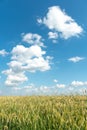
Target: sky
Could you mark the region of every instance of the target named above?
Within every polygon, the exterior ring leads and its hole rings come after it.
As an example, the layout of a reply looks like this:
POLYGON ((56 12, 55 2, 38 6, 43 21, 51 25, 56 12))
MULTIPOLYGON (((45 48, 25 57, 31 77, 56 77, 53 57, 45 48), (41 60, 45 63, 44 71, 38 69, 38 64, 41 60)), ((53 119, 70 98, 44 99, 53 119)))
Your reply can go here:
POLYGON ((66 94, 64 95, 73 94, 85 94, 87 90, 87 18, 86 14, 87 10, 87 0, 82 0, 77 1, 75 0, 43 0, 45 1, 37 0, 38 1, 32 0, 14 0, 16 1, 8 0, 0 0, 0 95, 55 95, 66 94))

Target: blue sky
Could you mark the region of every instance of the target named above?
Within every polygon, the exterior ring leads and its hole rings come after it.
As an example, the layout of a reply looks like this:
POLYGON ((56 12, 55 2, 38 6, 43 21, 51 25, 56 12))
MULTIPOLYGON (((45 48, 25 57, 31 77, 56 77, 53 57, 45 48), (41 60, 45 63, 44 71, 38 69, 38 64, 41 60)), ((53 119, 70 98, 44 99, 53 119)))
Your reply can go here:
POLYGON ((82 0, 77 1, 73 0, 69 1, 70 0, 57 1, 59 0, 46 0, 42 1, 38 0, 37 1, 31 0, 14 0, 16 1, 8 0, 0 0, 0 95, 40 95, 63 94, 78 93, 82 94, 87 88, 87 48, 87 20, 86 16, 87 8, 86 6, 87 2, 86 0, 82 1, 82 0))

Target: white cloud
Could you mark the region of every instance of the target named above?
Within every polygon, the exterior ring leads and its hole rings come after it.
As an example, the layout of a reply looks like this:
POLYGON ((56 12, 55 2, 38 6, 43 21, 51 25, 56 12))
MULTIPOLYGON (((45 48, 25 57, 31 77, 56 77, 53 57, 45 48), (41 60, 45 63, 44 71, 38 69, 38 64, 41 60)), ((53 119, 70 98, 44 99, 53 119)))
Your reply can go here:
POLYGON ((31 72, 42 71, 46 71, 50 69, 51 67, 50 68, 50 63, 51 57, 49 56, 45 56, 46 52, 47 51, 43 51, 40 46, 36 45, 33 45, 29 47, 26 47, 22 45, 17 45, 17 46, 13 48, 11 52, 12 56, 11 57, 11 61, 8 63, 9 69, 2 72, 7 75, 7 78, 5 84, 8 86, 14 86, 14 87, 19 85, 20 83, 24 83, 23 82, 28 80, 28 78, 26 76, 26 72, 31 72))
POLYGON ((56 83, 59 81, 56 79, 52 80, 56 83))
POLYGON ((19 93, 19 92, 22 93, 30 95, 47 95, 62 94, 77 94, 75 93, 82 94, 86 94, 87 92, 87 80, 86 82, 78 81, 72 81, 71 83, 67 85, 65 84, 57 84, 54 86, 50 86, 42 85, 37 87, 35 84, 30 84, 26 86, 23 86, 19 87, 21 86, 17 87, 17 86, 12 87, 12 90, 14 90, 19 93))
POLYGON ((44 47, 44 45, 43 40, 45 39, 41 38, 43 37, 38 34, 28 33, 27 34, 23 34, 22 36, 23 40, 22 38, 23 41, 32 45, 38 45, 44 47))
POLYGON ((40 18, 38 18, 37 21, 39 24, 42 24, 42 19, 40 18))
POLYGON ((58 37, 58 33, 56 32, 49 32, 48 35, 49 39, 57 39, 58 37))
POLYGON ((59 88, 65 88, 66 85, 64 84, 56 84, 56 87, 59 88))
POLYGON ((58 32, 58 35, 63 38, 66 39, 67 39, 73 36, 79 36, 83 31, 82 27, 77 24, 74 19, 73 19, 69 16, 66 14, 64 10, 61 10, 59 6, 53 6, 49 8, 47 13, 45 17, 42 19, 39 18, 38 20, 37 18, 37 22, 41 24, 43 24, 49 28, 50 30, 58 32))
POLYGON ((22 87, 12 87, 12 89, 18 91, 19 90, 21 90, 26 91, 24 90, 28 91, 29 89, 29 91, 35 88, 34 84, 30 84, 30 85, 22 87))
POLYGON ((5 49, 2 50, 0 50, 0 55, 3 56, 7 55, 9 53, 5 51, 5 49))
POLYGON ((23 87, 23 89, 33 89, 34 88, 34 84, 30 84, 30 85, 23 87))
POLYGON ((48 70, 50 69, 49 62, 50 59, 48 59, 52 57, 48 56, 47 55, 44 59, 43 55, 47 54, 46 53, 45 51, 42 51, 41 47, 40 47, 36 45, 34 45, 30 47, 25 47, 20 45, 15 47, 14 47, 12 51, 12 58, 11 58, 12 60, 9 64, 10 67, 14 69, 15 67, 18 72, 18 70, 27 71, 32 71, 30 72, 38 70, 43 71, 48 70))
POLYGON ((15 72, 11 69, 10 68, 11 71, 7 70, 3 72, 3 73, 7 75, 7 78, 5 82, 6 86, 12 86, 16 87, 17 86, 21 83, 23 83, 23 82, 28 80, 28 79, 23 72, 16 72, 18 71, 15 72), (9 73, 7 72, 9 71, 9 73))
POLYGON ((46 94, 49 90, 50 89, 46 86, 40 86, 39 90, 43 93, 45 92, 46 94))
POLYGON ((16 91, 21 90, 23 89, 20 87, 13 87, 12 89, 16 91))
POLYGON ((42 51, 41 47, 40 47, 37 45, 33 45, 30 47, 26 47, 22 45, 17 45, 17 46, 13 48, 12 53, 12 59, 15 60, 22 62, 22 61, 25 62, 26 61, 25 58, 28 59, 30 59, 34 57, 40 57, 45 54, 47 53, 44 51, 42 51))
POLYGON ((67 60, 73 62, 75 63, 85 59, 84 57, 80 57, 76 56, 77 57, 72 57, 67 60))
POLYGON ((86 82, 78 81, 72 81, 71 85, 74 87, 87 86, 87 80, 86 82))

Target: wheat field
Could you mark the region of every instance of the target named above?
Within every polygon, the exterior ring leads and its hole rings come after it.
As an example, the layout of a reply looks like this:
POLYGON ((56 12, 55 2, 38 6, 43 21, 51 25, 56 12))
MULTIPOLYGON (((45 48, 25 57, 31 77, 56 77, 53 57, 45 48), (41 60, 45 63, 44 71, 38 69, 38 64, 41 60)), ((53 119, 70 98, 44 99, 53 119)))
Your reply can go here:
POLYGON ((0 97, 0 130, 87 130, 87 96, 27 96, 23 97, 17 96, 12 97, 8 96, 6 97, 0 97))

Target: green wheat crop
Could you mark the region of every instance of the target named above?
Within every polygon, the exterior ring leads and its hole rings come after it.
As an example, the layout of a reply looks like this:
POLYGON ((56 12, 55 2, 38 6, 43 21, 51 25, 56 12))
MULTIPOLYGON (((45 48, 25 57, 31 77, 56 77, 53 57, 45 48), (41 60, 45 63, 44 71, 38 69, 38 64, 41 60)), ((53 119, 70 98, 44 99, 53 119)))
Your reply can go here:
POLYGON ((0 97, 0 130, 87 130, 87 96, 28 96, 24 97, 0 97))

